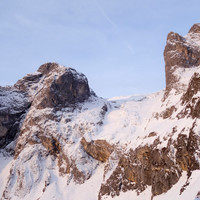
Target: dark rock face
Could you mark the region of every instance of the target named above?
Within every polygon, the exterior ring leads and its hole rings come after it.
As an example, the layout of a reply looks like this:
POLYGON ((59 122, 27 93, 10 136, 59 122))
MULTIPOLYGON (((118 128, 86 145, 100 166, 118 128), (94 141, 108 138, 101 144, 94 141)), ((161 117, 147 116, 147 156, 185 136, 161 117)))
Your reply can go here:
POLYGON ((41 109, 43 108, 50 107, 52 108, 57 107, 64 107, 69 106, 73 104, 82 102, 86 100, 90 97, 90 90, 88 84, 87 78, 82 74, 78 74, 74 69, 68 68, 61 68, 58 64, 52 63, 48 63, 43 65, 39 68, 38 72, 40 72, 46 77, 44 81, 44 83, 45 87, 40 90, 35 99, 35 101, 39 102, 37 107, 41 109))
POLYGON ((20 123, 23 118, 23 117, 30 105, 28 101, 27 96, 25 93, 20 91, 13 88, 0 87, 0 92, 0 148, 4 147, 15 138, 16 134, 20 131, 19 128, 20 123))
MULTIPOLYGON (((176 87, 175 85, 178 81, 175 75, 173 74, 176 69, 180 67, 183 68, 189 68, 200 65, 200 51, 199 47, 192 45, 183 37, 176 33, 172 32, 170 32, 167 37, 167 43, 164 52, 165 65, 166 81, 166 92, 176 87)), ((191 35, 194 33, 199 33, 200 26, 197 24, 190 29, 189 34, 191 35)), ((200 38, 200 34, 198 37, 200 38)))

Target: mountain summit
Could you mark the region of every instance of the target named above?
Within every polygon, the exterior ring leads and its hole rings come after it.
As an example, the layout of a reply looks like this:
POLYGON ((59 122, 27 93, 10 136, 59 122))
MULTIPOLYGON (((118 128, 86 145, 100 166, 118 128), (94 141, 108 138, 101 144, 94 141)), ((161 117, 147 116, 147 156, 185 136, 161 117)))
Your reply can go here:
POLYGON ((73 200, 107 200, 112 199, 116 200, 147 199, 161 200, 176 199, 193 199, 199 194, 200 188, 200 65, 200 24, 195 24, 184 38, 175 32, 169 33, 164 53, 166 77, 166 89, 154 94, 138 96, 118 97, 107 100, 96 96, 89 87, 87 78, 82 74, 71 68, 67 68, 54 63, 48 63, 41 65, 36 73, 28 74, 13 86, 7 87, 0 87, 0 157, 1 164, 0 169, 0 194, 1 200, 9 199, 13 200, 26 199, 40 200, 55 199, 62 200, 66 199, 73 200))

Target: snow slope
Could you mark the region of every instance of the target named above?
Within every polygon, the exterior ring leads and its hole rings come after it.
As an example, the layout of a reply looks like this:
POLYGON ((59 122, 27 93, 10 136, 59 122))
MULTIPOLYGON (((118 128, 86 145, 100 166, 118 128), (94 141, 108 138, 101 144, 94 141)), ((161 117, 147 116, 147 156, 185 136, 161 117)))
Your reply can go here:
MULTIPOLYGON (((46 131, 51 130, 50 133, 55 137, 60 138, 60 142, 70 158, 74 159, 79 170, 91 177, 82 184, 79 184, 74 181, 70 174, 60 176, 56 160, 50 155, 45 158, 38 155, 38 150, 43 150, 40 145, 34 150, 31 145, 27 145, 21 153, 16 161, 11 165, 12 158, 6 159, 1 157, 2 164, 1 167, 1 188, 4 190, 9 172, 10 167, 17 173, 17 166, 21 165, 26 167, 20 167, 21 171, 26 171, 24 181, 26 181, 26 187, 21 191, 15 184, 11 187, 7 185, 13 193, 11 199, 15 200, 22 199, 36 199, 40 198, 41 200, 54 199, 62 200, 67 199, 74 200, 79 199, 84 200, 89 199, 94 200, 98 200, 98 193, 103 182, 105 164, 90 158, 83 150, 80 145, 80 139, 84 136, 88 141, 101 140, 105 140, 111 144, 116 145, 127 152, 130 149, 134 149, 139 146, 152 144, 157 136, 148 137, 149 133, 156 130, 162 140, 160 147, 167 146, 163 137, 171 137, 171 135, 166 135, 168 129, 173 127, 176 123, 177 130, 181 130, 183 126, 191 125, 190 119, 183 119, 183 121, 164 120, 163 118, 157 119, 154 116, 155 112, 162 113, 163 109, 163 104, 161 100, 163 96, 163 91, 145 96, 139 96, 117 97, 107 100, 97 98, 83 104, 77 109, 72 112, 65 109, 54 114, 59 118, 61 122, 47 121, 44 117, 35 125, 31 125, 31 136, 29 131, 25 132, 21 138, 22 142, 34 137, 34 132, 37 132, 39 126, 44 126, 46 131), (108 105, 108 110, 104 118, 100 115, 101 109, 104 105, 108 105), (29 167, 36 164, 36 169, 39 170, 39 174, 29 167), (103 119, 103 125, 96 125, 103 119), (13 191, 19 191, 17 195, 13 191), (25 157, 29 154, 29 158, 25 157), (20 195, 20 191, 23 193, 20 195)), ((186 183, 187 179, 186 173, 183 174, 177 184, 170 190, 166 193, 154 198, 156 200, 173 198, 176 199, 194 199, 199 189, 200 171, 194 171, 190 179, 190 184, 180 197, 180 189, 186 183)), ((151 199, 151 186, 149 186, 138 196, 136 191, 123 192, 117 197, 103 196, 103 199, 114 199, 118 200, 129 199, 151 199)), ((37 113, 35 109, 28 112, 27 119, 43 115, 53 112, 49 109, 39 110, 37 113)), ((109 162, 113 165, 110 175, 115 168, 118 162, 113 152, 109 162)), ((14 174, 12 178, 16 181, 20 177, 14 174)), ((178 135, 174 134, 173 138, 175 141, 178 135)), ((109 174, 106 174, 106 178, 109 178, 109 174)))

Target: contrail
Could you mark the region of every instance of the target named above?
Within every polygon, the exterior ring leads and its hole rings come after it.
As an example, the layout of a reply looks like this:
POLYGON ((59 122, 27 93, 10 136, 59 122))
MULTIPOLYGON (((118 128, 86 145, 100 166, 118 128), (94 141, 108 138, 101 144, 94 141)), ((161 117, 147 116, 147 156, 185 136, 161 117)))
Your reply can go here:
POLYGON ((131 53, 131 54, 135 54, 134 50, 130 44, 123 38, 125 37, 122 37, 117 26, 106 13, 103 9, 98 2, 98 0, 94 0, 97 7, 97 8, 106 20, 115 30, 115 32, 116 30, 118 34, 121 39, 126 47, 127 48, 128 48, 131 53))
POLYGON ((115 28, 117 29, 117 26, 116 25, 105 12, 98 2, 99 1, 95 0, 96 5, 98 9, 108 22, 110 24, 115 28))

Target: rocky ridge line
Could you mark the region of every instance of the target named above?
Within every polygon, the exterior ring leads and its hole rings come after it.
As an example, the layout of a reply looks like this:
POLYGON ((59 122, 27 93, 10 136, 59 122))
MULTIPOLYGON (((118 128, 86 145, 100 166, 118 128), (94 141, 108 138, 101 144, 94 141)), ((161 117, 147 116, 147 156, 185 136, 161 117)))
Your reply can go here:
MULTIPOLYGON (((74 69, 62 67, 55 63, 47 63, 41 66, 37 73, 27 75, 10 88, 0 88, 0 128, 1 132, 0 139, 0 147, 14 152, 15 161, 10 170, 10 176, 3 193, 2 200, 14 198, 18 199, 26 197, 27 193, 31 193, 33 184, 44 183, 41 193, 45 193, 51 183, 51 177, 52 169, 58 168, 60 176, 66 177, 66 185, 73 181, 78 184, 84 184, 86 180, 90 179, 94 172, 100 165, 104 167, 103 181, 99 190, 98 199, 100 200, 107 196, 113 197, 130 190, 136 190, 139 194, 151 185, 152 198, 168 191, 177 183, 183 172, 187 172, 188 180, 194 170, 200 170, 200 139, 198 126, 200 118, 199 112, 200 104, 199 92, 200 88, 200 55, 199 51, 200 41, 200 24, 195 24, 190 30, 187 36, 183 37, 176 33, 169 33, 164 53, 166 76, 166 89, 163 94, 162 100, 157 102, 160 112, 154 111, 143 129, 146 135, 142 136, 140 146, 120 146, 120 142, 114 143, 98 137, 110 112, 120 109, 109 102, 94 95, 89 88, 87 79, 83 74, 77 73, 74 69), (163 133, 154 124, 165 125, 167 131, 163 133), (9 105, 3 100, 9 99, 9 105), (47 167, 47 171, 43 170, 43 165, 47 167), (84 119, 85 115, 89 118, 84 119)), ((180 193, 183 193, 189 183, 185 183, 180 193)), ((124 124, 124 129, 129 125, 124 124)))

